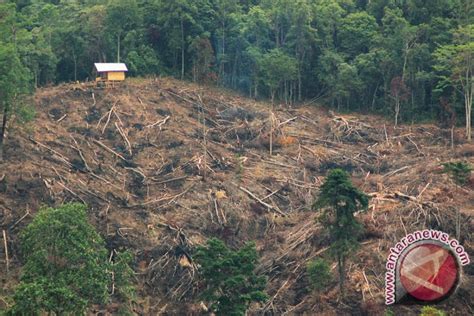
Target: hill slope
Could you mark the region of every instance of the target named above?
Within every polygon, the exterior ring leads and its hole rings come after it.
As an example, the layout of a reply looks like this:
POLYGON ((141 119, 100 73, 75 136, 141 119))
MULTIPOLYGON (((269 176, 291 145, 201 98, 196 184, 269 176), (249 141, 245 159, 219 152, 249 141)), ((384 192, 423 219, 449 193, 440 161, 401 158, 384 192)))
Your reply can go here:
MULTIPOLYGON (((385 263, 389 249, 408 232, 427 227, 434 227, 455 235, 455 209, 462 209, 461 242, 473 257, 473 224, 469 217, 473 213, 474 198, 472 188, 457 188, 446 175, 438 173, 440 163, 454 159, 474 160, 472 147, 460 144, 451 152, 444 131, 429 125, 392 128, 380 118, 360 115, 340 116, 313 106, 304 106, 294 109, 278 108, 270 115, 270 106, 221 91, 168 79, 160 80, 130 80, 115 89, 102 90, 85 88, 79 85, 66 85, 38 90, 35 96, 38 117, 28 126, 16 129, 7 137, 4 163, 0 165, 0 225, 8 232, 11 274, 5 275, 2 261, 3 296, 10 294, 21 266, 17 243, 18 234, 42 204, 55 205, 68 201, 78 200, 89 204, 91 220, 106 239, 109 250, 128 248, 134 253, 138 287, 137 314, 189 313, 198 311, 197 287, 191 249, 213 235, 236 247, 249 240, 256 240, 261 259, 258 271, 269 278, 267 291, 271 299, 265 306, 252 306, 251 313, 296 314, 381 314, 385 308, 383 304, 385 263), (310 207, 327 170, 339 167, 351 172, 355 184, 373 197, 368 213, 358 215, 366 230, 361 248, 348 265, 347 297, 340 301, 335 280, 328 291, 319 299, 307 290, 306 262, 319 255, 326 255, 328 240, 310 207)), ((461 314, 472 312, 472 269, 464 275, 462 284, 454 298, 441 304, 439 308, 461 314)), ((421 307, 396 306, 394 310, 405 315, 416 313, 421 307)), ((0 257, 4 259, 3 246, 0 257)))

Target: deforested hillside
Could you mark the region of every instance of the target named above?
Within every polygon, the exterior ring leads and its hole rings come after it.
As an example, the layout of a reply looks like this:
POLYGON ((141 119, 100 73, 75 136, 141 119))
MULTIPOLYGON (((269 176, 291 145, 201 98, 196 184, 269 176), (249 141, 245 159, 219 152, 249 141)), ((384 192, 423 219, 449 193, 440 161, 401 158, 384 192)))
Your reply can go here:
MULTIPOLYGON (((169 79, 129 79, 113 88, 101 89, 80 84, 72 84, 38 89, 34 97, 37 117, 28 124, 10 126, 5 143, 4 160, 0 165, 0 227, 7 237, 6 247, 0 246, 0 308, 8 308, 12 302, 8 299, 17 284, 23 261, 18 244, 19 234, 32 219, 42 205, 55 206, 72 201, 87 203, 89 220, 106 240, 108 252, 127 249, 132 252, 137 292, 131 310, 140 315, 186 315, 202 313, 206 306, 198 297, 203 288, 198 278, 199 270, 193 259, 196 247, 217 236, 231 248, 238 248, 248 241, 255 241, 259 257, 256 273, 267 278, 266 292, 269 298, 263 304, 251 304, 250 315, 383 315, 387 310, 384 304, 384 274, 389 249, 409 232, 425 228, 439 229, 459 238, 465 249, 473 256, 474 178, 469 179, 465 186, 457 186, 442 170, 441 164, 453 161, 474 162, 474 147, 464 142, 456 130, 454 149, 450 143, 450 132, 432 125, 401 125, 394 129, 392 123, 376 116, 334 113, 312 103, 292 108, 256 102, 230 92, 169 79), (350 172, 354 185, 371 197, 368 211, 355 215, 364 228, 360 248, 348 259, 345 295, 341 296, 338 288, 336 263, 328 253, 329 239, 312 206, 328 171, 337 168, 350 172), (332 278, 326 290, 317 295, 310 288, 306 267, 309 261, 319 257, 329 259, 332 278)), ((435 306, 452 315, 472 315, 473 272, 471 268, 464 271, 459 289, 450 299, 435 306)), ((397 315, 416 315, 421 309, 420 305, 397 305, 389 309, 397 315)), ((120 301, 115 301, 105 306, 94 306, 89 313, 115 314, 120 308, 120 301)))

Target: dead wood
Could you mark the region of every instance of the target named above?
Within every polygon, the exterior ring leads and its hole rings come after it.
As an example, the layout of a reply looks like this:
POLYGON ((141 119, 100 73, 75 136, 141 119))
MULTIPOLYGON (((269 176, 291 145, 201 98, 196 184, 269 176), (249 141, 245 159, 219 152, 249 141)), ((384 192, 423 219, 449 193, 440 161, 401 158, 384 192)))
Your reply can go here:
POLYGON ((282 212, 282 211, 271 205, 263 201, 254 194, 245 188, 240 186, 235 185, 239 188, 239 189, 246 193, 262 205, 278 213, 283 216, 287 216, 288 215, 282 212))
POLYGON ((56 122, 60 123, 58 122, 60 122, 67 117, 67 114, 64 114, 63 116, 59 118, 56 122))
POLYGON ((72 165, 69 161, 68 158, 61 154, 55 150, 43 144, 36 140, 31 137, 28 138, 28 139, 35 144, 40 146, 41 147, 46 149, 52 153, 56 156, 63 162, 70 167, 72 167, 72 165))
POLYGON ((26 213, 12 225, 9 228, 10 230, 14 228, 17 225, 25 218, 30 215, 29 210, 27 207, 26 213))
POLYGON ((406 166, 402 167, 393 171, 387 173, 382 176, 382 177, 386 178, 384 177, 389 177, 393 175, 409 168, 411 166, 406 166))
POLYGON ((100 146, 109 152, 113 154, 117 157, 121 159, 126 162, 128 162, 128 160, 118 153, 101 142, 97 140, 93 139, 93 142, 100 146))
POLYGON ((119 132, 119 133, 124 140, 125 142, 125 144, 129 152, 130 156, 132 156, 132 147, 130 142, 125 133, 119 125, 118 125, 116 121, 115 124, 114 124, 116 128, 119 132))
POLYGON ((291 118, 279 123, 277 126, 277 128, 279 128, 284 125, 296 120, 297 119, 298 119, 297 115, 296 117, 291 118))
POLYGON ((407 135, 407 139, 414 145, 416 149, 421 155, 425 156, 425 154, 421 151, 416 143, 408 136, 407 135))
POLYGON ((187 176, 182 176, 178 177, 170 179, 159 181, 159 180, 155 178, 151 178, 152 182, 153 180, 155 184, 163 184, 176 181, 183 180, 189 177, 187 176))
POLYGON ((8 247, 7 240, 7 235, 5 230, 2 230, 4 243, 5 260, 6 262, 6 272, 8 275, 9 271, 10 262, 9 259, 8 247))
POLYGON ((78 195, 78 194, 73 191, 60 181, 57 181, 57 183, 67 191, 70 193, 85 204, 87 203, 78 195))
POLYGON ((166 123, 170 118, 170 116, 169 115, 164 118, 164 119, 156 121, 155 123, 151 124, 146 126, 146 128, 151 128, 157 126, 160 128, 161 131, 162 125, 166 124, 166 123))
MULTIPOLYGON (((124 206, 127 208, 143 207, 149 205, 157 204, 157 203, 169 200, 165 205, 167 205, 172 203, 185 194, 190 190, 193 188, 194 184, 192 184, 186 189, 180 193, 175 195, 172 195, 166 194, 160 198, 156 199, 155 199, 141 203, 124 206)), ((165 206, 161 205, 157 207, 159 208, 165 206)))
MULTIPOLYGON (((355 185, 372 195, 369 213, 357 215, 367 230, 360 251, 350 259, 347 288, 355 295, 344 302, 357 313, 364 312, 359 301, 366 300, 368 304, 382 298, 385 251, 402 235, 423 227, 435 226, 450 232, 461 231, 461 239, 470 240, 466 208, 469 203, 467 191, 459 189, 443 175, 433 172, 441 160, 470 159, 470 155, 455 156, 442 145, 443 131, 432 125, 387 128, 379 117, 335 114, 331 117, 317 107, 300 106, 292 111, 273 109, 274 121, 270 121, 269 105, 252 101, 216 89, 164 79, 129 81, 122 89, 94 90, 93 97, 63 92, 64 88, 40 89, 35 97, 40 108, 33 137, 36 143, 11 134, 12 146, 5 147, 14 157, 1 166, 5 179, 0 182, 0 219, 14 224, 7 230, 10 247, 19 229, 28 217, 24 212, 26 204, 37 210, 39 204, 75 200, 87 203, 91 208, 91 221, 106 224, 96 226, 113 244, 111 249, 124 246, 134 251, 138 266, 139 300, 146 301, 160 296, 163 300, 136 311, 143 314, 157 314, 166 303, 166 313, 180 314, 195 301, 200 288, 193 274, 195 267, 190 255, 195 246, 214 236, 224 239, 229 246, 237 248, 249 238, 256 240, 260 257, 257 272, 268 276, 267 291, 270 295, 269 305, 250 305, 249 314, 260 314, 264 307, 267 314, 310 314, 334 312, 338 293, 331 286, 318 303, 306 288, 305 267, 308 261, 324 254, 329 244, 328 238, 314 220, 315 215, 308 210, 328 169, 341 167, 350 173, 355 185), (53 109, 62 109, 56 117, 67 115, 60 123, 48 117, 53 109), (225 191, 229 197, 208 196, 209 192, 225 191), (272 135, 272 157, 268 153, 270 130, 272 135), (80 173, 70 167, 77 162, 81 165, 80 173), (108 140, 99 139, 102 131, 108 140), (160 222, 170 226, 162 230, 160 222)), ((9 247, 10 271, 17 267, 16 248, 9 247)), ((8 279, 7 288, 17 280, 8 279)), ((27 135, 19 126, 19 135, 27 135)))
POLYGON ((81 150, 80 149, 79 145, 75 138, 71 135, 70 136, 71 138, 75 144, 75 148, 73 145, 72 147, 77 151, 87 170, 92 173, 92 171, 87 162, 81 150))
POLYGON ((98 129, 102 121, 106 116, 107 118, 107 120, 102 129, 101 133, 104 134, 105 130, 107 127, 110 121, 112 114, 115 110, 115 108, 119 100, 115 100, 117 101, 112 105, 111 109, 100 118, 98 123, 97 126, 98 129))

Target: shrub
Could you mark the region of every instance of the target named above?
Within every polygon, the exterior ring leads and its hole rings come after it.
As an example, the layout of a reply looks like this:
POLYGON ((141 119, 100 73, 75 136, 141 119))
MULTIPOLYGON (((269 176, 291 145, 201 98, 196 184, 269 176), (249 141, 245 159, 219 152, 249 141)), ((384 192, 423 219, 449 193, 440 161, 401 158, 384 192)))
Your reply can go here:
POLYGON ((431 306, 424 306, 421 310, 420 316, 445 316, 446 314, 445 312, 437 309, 431 306))
POLYGON ((307 265, 307 271, 310 282, 310 287, 318 292, 326 288, 331 280, 331 273, 329 264, 322 258, 318 258, 309 262, 307 265))
POLYGON ((461 186, 465 185, 468 181, 470 176, 471 171, 473 170, 472 166, 468 163, 464 162, 447 162, 449 163, 444 163, 442 164, 444 168, 443 173, 448 173, 456 184, 460 186, 461 186))
POLYGON ((251 302, 261 302, 266 300, 267 296, 263 291, 265 287, 266 281, 264 277, 256 275, 254 271, 258 258, 254 243, 248 243, 240 249, 235 251, 230 249, 219 239, 213 238, 207 241, 206 246, 198 247, 197 251, 194 258, 200 267, 200 273, 202 277, 205 289, 201 296, 206 301, 210 303, 210 309, 218 315, 244 315, 251 302))

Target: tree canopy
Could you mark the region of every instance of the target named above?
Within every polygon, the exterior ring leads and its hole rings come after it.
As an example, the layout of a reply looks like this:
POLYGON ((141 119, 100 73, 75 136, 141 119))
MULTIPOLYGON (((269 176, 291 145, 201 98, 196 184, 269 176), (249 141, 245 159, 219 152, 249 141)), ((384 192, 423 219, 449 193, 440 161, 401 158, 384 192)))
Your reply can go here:
POLYGON ((86 206, 82 204, 74 203, 64 205, 58 208, 45 208, 40 210, 32 222, 21 232, 21 251, 25 260, 19 285, 16 289, 14 296, 15 305, 12 310, 12 314, 21 314, 36 315, 42 312, 53 312, 59 315, 66 313, 82 314, 91 303, 103 304, 109 299, 109 289, 111 285, 111 272, 116 274, 115 280, 117 288, 126 296, 131 292, 130 283, 131 271, 127 264, 130 258, 119 256, 115 259, 116 264, 110 263, 104 241, 87 221, 86 206))
POLYGON ((194 257, 197 262, 200 266, 200 271, 204 284, 204 289, 201 296, 206 301, 210 303, 211 310, 217 313, 217 315, 244 315, 250 303, 264 301, 267 297, 263 291, 266 283, 265 277, 256 275, 254 271, 258 258, 254 243, 249 243, 235 251, 230 249, 219 239, 211 238, 206 245, 198 248, 194 257))
POLYGON ((9 1, 1 4, 0 40, 17 46, 17 54, 22 64, 29 68, 33 81, 37 86, 65 81, 91 79, 93 62, 113 62, 120 60, 130 64, 130 75, 173 75, 183 79, 212 82, 244 92, 253 97, 271 97, 280 102, 290 103, 318 97, 327 104, 342 110, 370 111, 394 116, 397 122, 442 118, 443 112, 439 99, 449 97, 458 116, 464 118, 468 138, 472 116, 472 26, 474 22, 474 6, 467 0, 412 1, 280 0, 276 1, 260 0, 190 0, 168 1, 163 0, 25 1, 9 1), (406 93, 403 98, 393 92, 393 82, 404 84, 406 93))
POLYGON ((14 113, 18 115, 20 119, 28 119, 32 117, 33 111, 28 107, 24 97, 31 91, 30 78, 30 72, 21 59, 21 53, 18 47, 17 42, 25 37, 25 32, 15 30, 14 28, 17 17, 14 5, 10 4, 0 4, 0 112, 2 115, 2 119, 0 127, 0 163, 3 158, 3 144, 9 116, 14 113))

